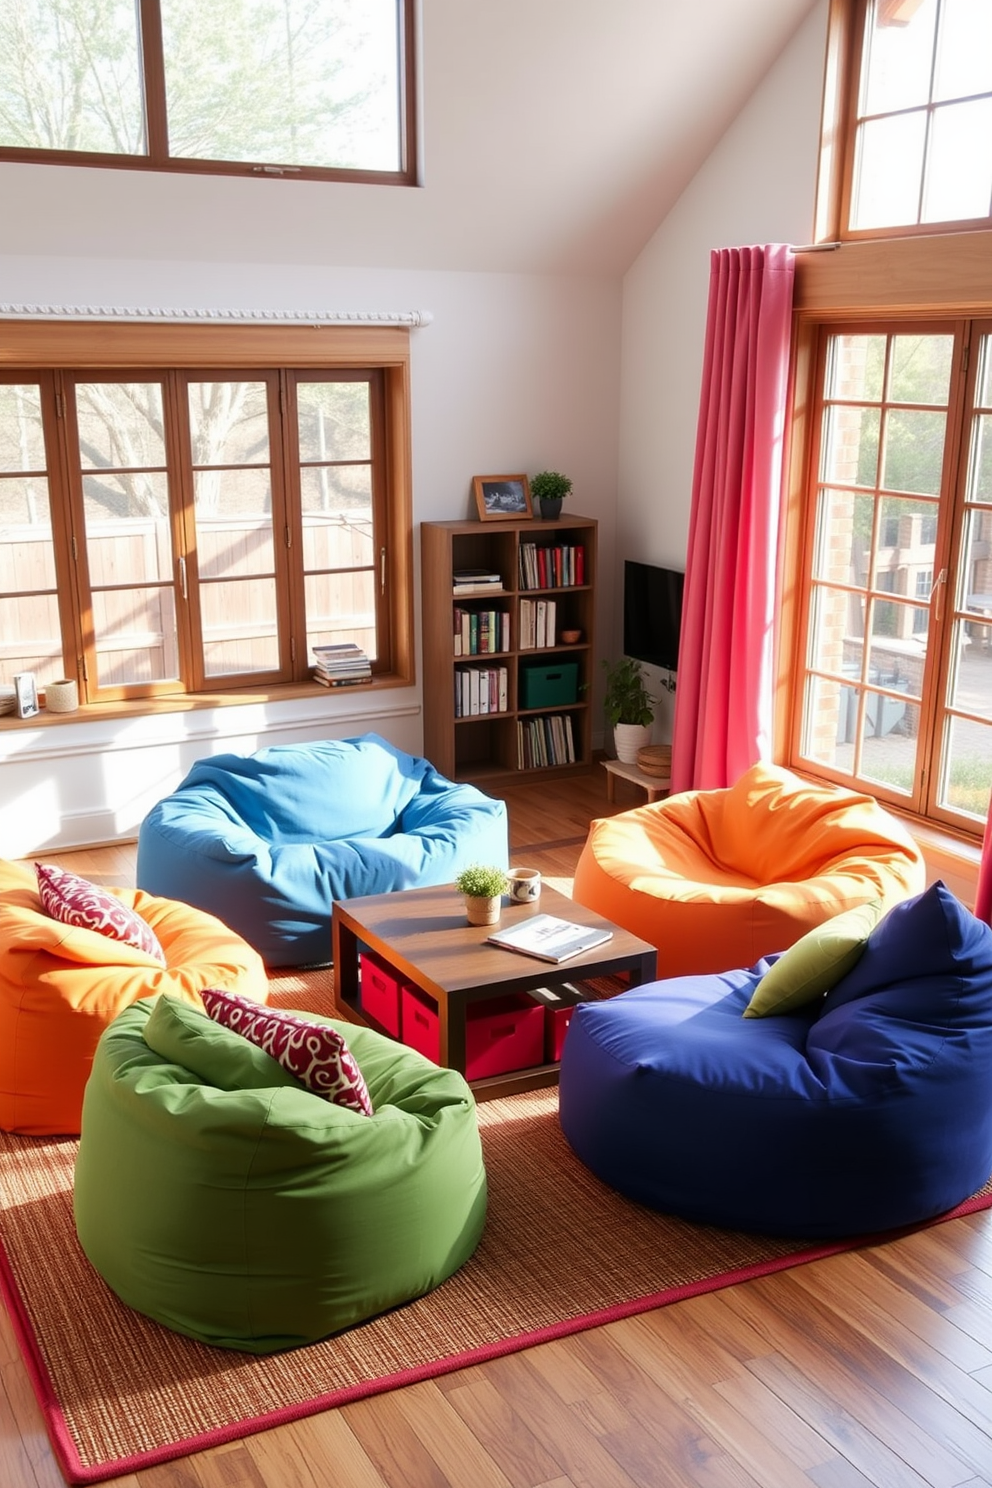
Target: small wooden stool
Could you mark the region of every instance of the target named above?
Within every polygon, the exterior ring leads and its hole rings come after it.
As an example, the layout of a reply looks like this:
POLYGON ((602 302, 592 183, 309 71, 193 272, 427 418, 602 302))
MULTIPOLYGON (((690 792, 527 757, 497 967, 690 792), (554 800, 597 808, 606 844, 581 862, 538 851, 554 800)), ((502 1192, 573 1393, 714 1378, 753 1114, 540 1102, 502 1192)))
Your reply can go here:
POLYGON ((628 764, 615 759, 604 759, 602 763, 607 772, 607 798, 610 803, 615 802, 615 780, 618 776, 640 786, 646 791, 648 802, 651 803, 668 794, 671 778, 649 774, 640 769, 636 764, 628 764))

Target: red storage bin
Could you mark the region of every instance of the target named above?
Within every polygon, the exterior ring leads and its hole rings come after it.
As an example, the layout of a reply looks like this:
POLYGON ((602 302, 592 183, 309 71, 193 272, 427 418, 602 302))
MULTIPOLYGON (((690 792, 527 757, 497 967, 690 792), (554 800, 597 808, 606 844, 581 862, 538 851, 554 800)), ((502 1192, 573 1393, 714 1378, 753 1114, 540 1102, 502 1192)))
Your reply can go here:
POLYGON ((372 952, 364 951, 360 953, 360 998, 362 1011, 373 1019, 384 1029, 396 1038, 400 1038, 401 1024, 401 995, 402 985, 395 972, 372 952))
POLYGON ((566 1033, 573 1014, 578 1004, 571 1004, 554 1008, 549 1006, 544 1007, 545 1021, 544 1033, 545 1037, 545 1062, 560 1062, 566 1033))
MULTIPOLYGON (((538 1065, 544 1060, 544 1009, 527 996, 510 996, 469 1005, 466 1016, 466 1078, 472 1080, 538 1065)), ((411 987, 403 986, 401 998, 403 1041, 437 1063, 440 1055, 438 1011, 433 1002, 411 987)))

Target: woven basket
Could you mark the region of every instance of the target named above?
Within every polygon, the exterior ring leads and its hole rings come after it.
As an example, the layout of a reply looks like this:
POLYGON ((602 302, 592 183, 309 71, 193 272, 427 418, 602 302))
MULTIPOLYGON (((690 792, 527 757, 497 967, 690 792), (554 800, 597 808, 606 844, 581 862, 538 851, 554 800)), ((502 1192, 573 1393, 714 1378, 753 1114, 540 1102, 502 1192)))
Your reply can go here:
POLYGON ((671 746, 665 745, 648 745, 639 750, 637 756, 637 765, 646 774, 660 778, 666 778, 670 776, 671 756, 671 746))

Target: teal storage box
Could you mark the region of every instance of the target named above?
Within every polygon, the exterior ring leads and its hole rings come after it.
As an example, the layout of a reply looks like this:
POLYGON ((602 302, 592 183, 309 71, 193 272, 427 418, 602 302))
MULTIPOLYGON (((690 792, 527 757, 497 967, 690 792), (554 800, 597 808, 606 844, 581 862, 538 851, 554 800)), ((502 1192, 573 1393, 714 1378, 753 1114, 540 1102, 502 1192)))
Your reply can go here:
POLYGON ((520 706, 526 709, 553 707, 575 703, 578 699, 578 662, 566 661, 550 665, 535 665, 520 669, 520 706))

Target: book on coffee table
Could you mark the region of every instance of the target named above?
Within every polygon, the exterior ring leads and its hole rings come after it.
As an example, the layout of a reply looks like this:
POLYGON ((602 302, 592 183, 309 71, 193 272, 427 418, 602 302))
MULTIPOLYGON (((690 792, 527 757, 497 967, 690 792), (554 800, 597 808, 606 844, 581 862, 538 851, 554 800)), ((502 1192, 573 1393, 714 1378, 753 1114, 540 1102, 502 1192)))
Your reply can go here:
POLYGON ((487 937, 489 943, 554 963, 559 963, 610 940, 613 934, 612 930, 592 928, 546 914, 540 914, 529 919, 519 926, 497 931, 487 937))

